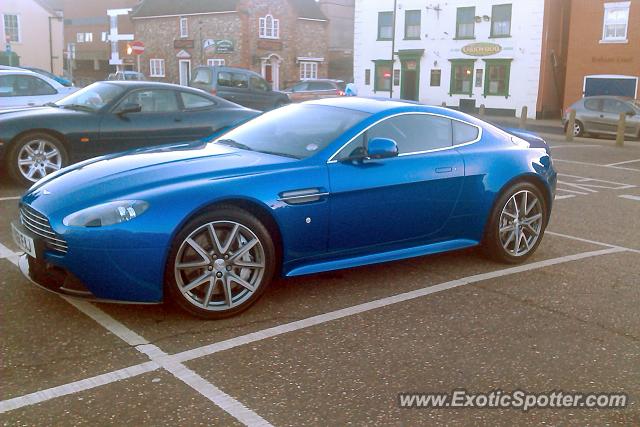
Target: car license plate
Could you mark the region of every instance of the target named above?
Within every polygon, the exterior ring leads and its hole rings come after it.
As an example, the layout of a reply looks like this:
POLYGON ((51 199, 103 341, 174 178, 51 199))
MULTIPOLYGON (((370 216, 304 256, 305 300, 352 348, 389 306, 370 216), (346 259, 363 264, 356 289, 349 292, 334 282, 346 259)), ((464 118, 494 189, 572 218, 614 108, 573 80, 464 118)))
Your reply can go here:
POLYGON ((15 224, 12 224, 12 233, 14 241, 18 246, 22 250, 29 255, 34 258, 36 258, 36 253, 35 246, 33 238, 26 235, 20 230, 16 226, 15 224))

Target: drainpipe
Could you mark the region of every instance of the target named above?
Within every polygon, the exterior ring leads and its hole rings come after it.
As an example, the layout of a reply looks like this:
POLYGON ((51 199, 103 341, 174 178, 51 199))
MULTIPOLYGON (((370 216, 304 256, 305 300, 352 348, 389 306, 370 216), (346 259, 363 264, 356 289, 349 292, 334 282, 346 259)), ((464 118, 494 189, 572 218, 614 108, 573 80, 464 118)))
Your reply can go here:
POLYGON ((395 48, 396 26, 397 0, 394 0, 393 18, 392 27, 392 35, 391 58, 391 65, 390 88, 390 98, 393 98, 393 88, 394 66, 395 61, 394 54, 395 48))

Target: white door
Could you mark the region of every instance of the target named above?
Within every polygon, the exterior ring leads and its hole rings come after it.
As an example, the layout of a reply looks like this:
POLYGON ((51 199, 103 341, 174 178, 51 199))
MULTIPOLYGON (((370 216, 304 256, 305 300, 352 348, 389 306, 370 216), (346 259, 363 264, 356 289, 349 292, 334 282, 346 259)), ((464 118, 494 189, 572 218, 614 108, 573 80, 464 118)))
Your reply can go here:
POLYGON ((187 87, 191 78, 191 60, 179 60, 179 84, 187 87))

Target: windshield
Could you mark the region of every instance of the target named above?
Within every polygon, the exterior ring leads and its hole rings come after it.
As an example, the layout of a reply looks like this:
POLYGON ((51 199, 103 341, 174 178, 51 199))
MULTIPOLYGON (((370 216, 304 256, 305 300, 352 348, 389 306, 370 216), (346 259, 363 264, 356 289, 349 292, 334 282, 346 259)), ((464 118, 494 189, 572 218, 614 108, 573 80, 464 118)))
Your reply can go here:
POLYGON ((216 142, 238 148, 302 159, 313 155, 327 147, 333 140, 368 116, 368 113, 340 108, 318 105, 310 105, 294 104, 266 113, 239 127, 227 133, 216 142))
POLYGON ((114 99, 121 95, 124 89, 117 85, 104 82, 98 82, 84 88, 54 103, 60 107, 75 108, 79 108, 93 111, 97 111, 106 105, 110 104, 114 99))

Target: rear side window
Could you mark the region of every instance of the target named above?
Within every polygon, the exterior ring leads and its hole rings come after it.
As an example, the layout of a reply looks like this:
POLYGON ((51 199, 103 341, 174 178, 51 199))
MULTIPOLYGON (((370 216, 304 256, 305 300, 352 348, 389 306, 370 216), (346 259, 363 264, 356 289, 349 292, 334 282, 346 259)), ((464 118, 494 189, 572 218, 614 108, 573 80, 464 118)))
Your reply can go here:
POLYGON ((605 99, 603 102, 603 111, 609 113, 613 113, 617 114, 621 113, 625 113, 632 110, 632 108, 621 101, 613 99, 605 99))
POLYGON ((584 103, 585 108, 589 110, 596 111, 601 111, 602 100, 598 99, 586 99, 584 103))
POLYGON ((308 83, 308 90, 313 91, 324 91, 335 90, 335 88, 331 83, 327 82, 314 82, 312 81, 308 83))
POLYGON ((477 127, 464 123, 453 120, 453 144, 456 145, 465 143, 473 141, 478 137, 479 131, 477 127))
POLYGON ((195 70, 195 74, 192 80, 193 83, 206 84, 211 84, 211 71, 205 68, 199 68, 195 70))
POLYGON ((168 90, 160 90, 154 89, 152 90, 137 91, 130 94, 120 103, 119 108, 120 108, 127 104, 140 104, 142 113, 159 113, 174 112, 178 111, 178 107, 175 92, 168 90))
POLYGON ((388 138, 394 140, 398 146, 399 154, 405 154, 450 147, 452 146, 452 127, 450 119, 441 117, 421 114, 409 114, 390 118, 378 124, 367 131, 365 139, 370 140, 374 138, 388 138))
POLYGON ((209 99, 195 94, 184 92, 180 92, 181 99, 185 110, 190 110, 206 108, 214 106, 216 103, 209 99))
POLYGON ((265 91, 265 92, 269 90, 269 87, 267 83, 263 79, 256 77, 252 76, 251 79, 251 85, 254 90, 261 91, 265 91))
POLYGON ((31 96, 52 95, 58 92, 50 85, 43 80, 34 76, 20 75, 8 75, 0 77, 0 97, 23 96, 31 96))

